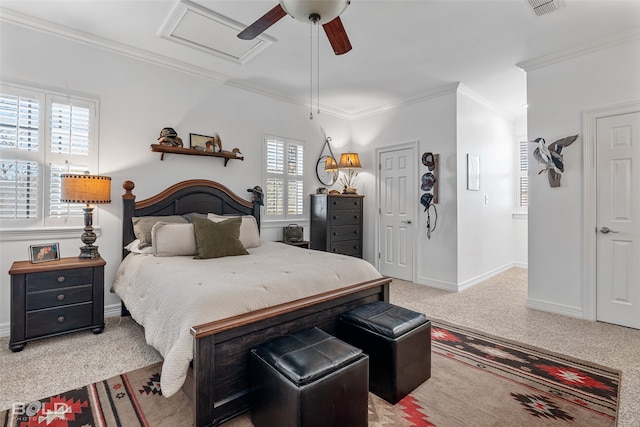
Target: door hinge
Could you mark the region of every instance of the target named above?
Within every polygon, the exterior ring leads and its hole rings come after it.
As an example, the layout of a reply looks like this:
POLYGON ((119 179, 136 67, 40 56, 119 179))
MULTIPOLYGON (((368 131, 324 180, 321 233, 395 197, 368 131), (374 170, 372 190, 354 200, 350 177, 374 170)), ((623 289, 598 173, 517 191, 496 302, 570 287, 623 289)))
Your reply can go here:
POLYGON ((378 255, 378 259, 381 259, 381 254, 379 251, 378 255))

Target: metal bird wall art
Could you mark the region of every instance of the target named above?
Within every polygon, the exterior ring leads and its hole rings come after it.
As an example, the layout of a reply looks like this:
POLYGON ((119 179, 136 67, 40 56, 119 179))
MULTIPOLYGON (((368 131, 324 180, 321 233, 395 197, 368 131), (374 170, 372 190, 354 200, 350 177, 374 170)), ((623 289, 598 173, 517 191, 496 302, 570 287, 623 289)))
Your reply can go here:
POLYGON ((564 172, 564 162, 562 152, 563 148, 572 144, 578 137, 578 135, 573 135, 558 140, 547 146, 544 138, 537 138, 531 143, 536 143, 537 145, 533 152, 534 158, 545 167, 538 173, 540 174, 547 171, 550 187, 559 187, 560 183, 561 173, 564 172))

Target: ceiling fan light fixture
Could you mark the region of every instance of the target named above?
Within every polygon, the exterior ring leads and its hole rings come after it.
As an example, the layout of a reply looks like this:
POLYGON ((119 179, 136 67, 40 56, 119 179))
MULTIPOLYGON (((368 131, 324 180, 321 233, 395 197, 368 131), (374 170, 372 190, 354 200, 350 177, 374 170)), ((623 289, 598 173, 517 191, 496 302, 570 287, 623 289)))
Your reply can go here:
POLYGON ((314 22, 322 25, 331 21, 343 13, 350 4, 350 0, 280 0, 280 4, 287 14, 302 22, 308 23, 312 15, 319 15, 320 19, 314 22))

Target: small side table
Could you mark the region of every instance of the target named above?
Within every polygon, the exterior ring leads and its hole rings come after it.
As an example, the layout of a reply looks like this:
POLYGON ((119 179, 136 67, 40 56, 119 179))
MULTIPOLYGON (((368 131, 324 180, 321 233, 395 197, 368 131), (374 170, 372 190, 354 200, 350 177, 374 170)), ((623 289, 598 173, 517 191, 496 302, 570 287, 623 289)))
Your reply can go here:
POLYGON ((19 261, 13 263, 9 272, 11 276, 11 318, 9 347, 13 352, 21 351, 26 345, 28 341, 87 329, 91 329, 96 335, 104 331, 104 267, 106 263, 102 258, 84 260, 75 257, 35 264, 28 261, 19 261))
POLYGON ((310 249, 311 242, 302 240, 304 241, 291 242, 287 242, 280 240, 279 242, 287 244, 293 246, 300 247, 308 249, 310 249))

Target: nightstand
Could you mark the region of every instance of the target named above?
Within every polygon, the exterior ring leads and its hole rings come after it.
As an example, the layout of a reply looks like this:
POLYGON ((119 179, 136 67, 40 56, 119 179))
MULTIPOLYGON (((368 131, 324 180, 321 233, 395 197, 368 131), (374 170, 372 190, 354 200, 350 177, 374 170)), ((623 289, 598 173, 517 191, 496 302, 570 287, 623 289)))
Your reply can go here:
POLYGON ((289 241, 285 242, 281 240, 282 241, 278 241, 292 246, 300 247, 308 249, 310 249, 311 242, 309 241, 299 241, 295 242, 289 241))
POLYGON ((11 319, 9 348, 14 352, 21 351, 29 341, 37 339, 91 328, 96 335, 104 330, 104 267, 106 263, 102 258, 84 260, 74 257, 36 264, 26 261, 13 262, 9 273, 11 277, 11 319))

